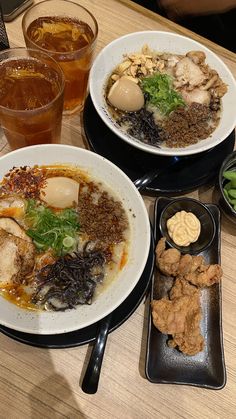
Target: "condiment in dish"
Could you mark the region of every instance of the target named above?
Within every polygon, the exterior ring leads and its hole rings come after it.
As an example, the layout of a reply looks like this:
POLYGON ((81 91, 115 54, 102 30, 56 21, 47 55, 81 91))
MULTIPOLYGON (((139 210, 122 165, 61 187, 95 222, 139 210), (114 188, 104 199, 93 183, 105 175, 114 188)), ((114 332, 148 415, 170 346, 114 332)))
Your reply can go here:
MULTIPOLYGON (((166 206, 162 211, 160 218, 160 230, 163 236, 166 240, 170 247, 174 247, 183 253, 196 254, 200 253, 210 246, 214 238, 216 228, 214 220, 211 213, 208 208, 204 204, 197 200, 190 198, 183 197, 174 199, 169 203, 166 206), (182 243, 182 246, 179 240, 177 243, 176 243, 169 233, 168 228, 168 221, 179 212, 183 211, 193 214, 197 218, 196 227, 196 232, 200 229, 200 233, 197 240, 188 243, 182 243)), ((188 234, 185 228, 181 233, 185 236, 188 234)))
POLYGON ((176 213, 172 217, 167 220, 167 227, 168 233, 176 245, 181 246, 188 246, 192 243, 196 242, 198 240, 201 230, 201 224, 199 220, 192 212, 188 212, 181 210, 176 213))

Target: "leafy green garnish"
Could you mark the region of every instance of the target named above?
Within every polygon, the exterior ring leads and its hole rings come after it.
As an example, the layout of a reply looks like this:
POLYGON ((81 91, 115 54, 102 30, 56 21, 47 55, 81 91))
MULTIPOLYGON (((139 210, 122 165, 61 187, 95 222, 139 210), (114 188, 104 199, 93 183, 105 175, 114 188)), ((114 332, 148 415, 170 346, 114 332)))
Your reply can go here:
POLYGON ((173 89, 172 85, 173 85, 171 76, 166 74, 156 73, 154 75, 143 78, 141 83, 141 87, 147 96, 147 100, 152 104, 158 108, 163 115, 168 115, 171 111, 175 110, 179 106, 184 106, 185 103, 182 97, 178 92, 173 89))
POLYGON ((26 232, 28 236, 32 238, 33 242, 38 250, 43 251, 50 249, 58 256, 64 255, 69 252, 74 250, 76 242, 76 236, 80 226, 78 220, 78 214, 74 209, 70 208, 55 212, 41 204, 37 204, 36 200, 30 199, 27 204, 25 220, 29 228, 26 232))

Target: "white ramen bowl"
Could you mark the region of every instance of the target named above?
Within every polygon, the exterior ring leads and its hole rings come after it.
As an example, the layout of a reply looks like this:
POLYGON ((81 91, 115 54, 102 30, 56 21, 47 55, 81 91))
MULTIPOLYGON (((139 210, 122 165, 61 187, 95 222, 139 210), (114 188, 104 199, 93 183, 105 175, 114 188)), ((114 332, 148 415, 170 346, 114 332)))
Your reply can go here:
POLYGON ((0 158, 0 180, 13 166, 36 165, 45 165, 57 163, 70 164, 77 166, 99 181, 111 188, 122 203, 127 214, 129 221, 131 232, 130 248, 128 261, 117 277, 113 281, 90 305, 81 305, 74 309, 62 312, 33 311, 19 307, 0 296, 0 324, 20 331, 37 334, 55 334, 73 331, 86 327, 98 321, 118 307, 128 296, 137 283, 144 269, 148 256, 150 244, 150 227, 148 214, 143 199, 130 179, 114 164, 102 157, 90 151, 67 145, 38 145, 19 149, 0 158))
POLYGON ((142 150, 153 154, 169 156, 176 155, 180 156, 196 154, 202 152, 211 148, 222 142, 232 131, 235 127, 236 123, 235 100, 236 94, 236 83, 233 76, 230 71, 220 58, 210 50, 201 44, 189 38, 174 33, 158 31, 143 31, 141 32, 131 33, 116 39, 103 48, 94 61, 90 74, 89 86, 91 98, 97 112, 106 125, 119 137, 131 145, 142 150), (124 54, 139 52, 145 44, 155 51, 162 52, 167 52, 177 54, 185 54, 189 51, 194 50, 204 51, 206 55, 206 62, 211 68, 216 70, 221 78, 228 86, 228 91, 222 99, 222 115, 219 124, 213 133, 207 138, 195 144, 183 148, 171 148, 160 146, 160 148, 146 144, 130 135, 125 132, 112 118, 109 112, 104 93, 108 79, 115 67, 124 60, 124 54))

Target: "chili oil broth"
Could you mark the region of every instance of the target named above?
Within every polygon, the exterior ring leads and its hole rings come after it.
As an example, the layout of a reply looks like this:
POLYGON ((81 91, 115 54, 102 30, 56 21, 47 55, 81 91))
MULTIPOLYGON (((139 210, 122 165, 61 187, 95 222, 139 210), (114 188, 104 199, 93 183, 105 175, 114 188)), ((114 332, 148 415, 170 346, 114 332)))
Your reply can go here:
MULTIPOLYGON (((101 293, 109 287, 119 274, 129 260, 130 230, 128 216, 125 211, 121 202, 119 199, 108 186, 91 178, 88 173, 78 168, 67 165, 53 165, 37 167, 37 169, 42 170, 43 175, 47 178, 57 176, 63 176, 68 177, 80 183, 80 199, 85 191, 85 200, 88 192, 96 204, 101 193, 105 193, 113 201, 115 205, 119 204, 124 212, 124 219, 126 219, 126 227, 123 232, 123 239, 110 244, 108 252, 107 262, 105 266, 105 273, 103 282, 97 285, 95 290, 94 299, 98 298, 101 293)), ((26 277, 22 284, 17 284, 0 287, 0 294, 9 301, 25 309, 32 310, 39 310, 39 308, 31 302, 31 297, 36 289, 35 274, 35 269, 31 274, 26 277)), ((49 250, 36 256, 35 266, 42 268, 44 266, 52 263, 56 260, 49 250)), ((79 234, 78 250, 82 250, 84 244, 90 240, 89 234, 84 230, 82 225, 79 234)), ((19 223, 22 228, 27 228, 23 218, 19 223)), ((5 198, 2 194, 0 198, 5 198)), ((84 202, 85 206, 88 203, 84 202)))

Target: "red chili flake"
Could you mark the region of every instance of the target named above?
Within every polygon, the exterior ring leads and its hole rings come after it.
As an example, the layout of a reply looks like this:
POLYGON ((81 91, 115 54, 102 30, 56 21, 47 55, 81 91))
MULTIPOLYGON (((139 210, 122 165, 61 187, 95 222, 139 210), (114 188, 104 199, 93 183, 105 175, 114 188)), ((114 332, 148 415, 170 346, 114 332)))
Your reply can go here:
POLYGON ((19 194, 23 197, 28 198, 32 198, 36 199, 39 198, 41 188, 44 186, 46 178, 45 173, 43 170, 36 166, 34 167, 22 166, 24 167, 13 167, 4 177, 2 183, 0 187, 0 196, 2 196, 10 193, 19 194))

